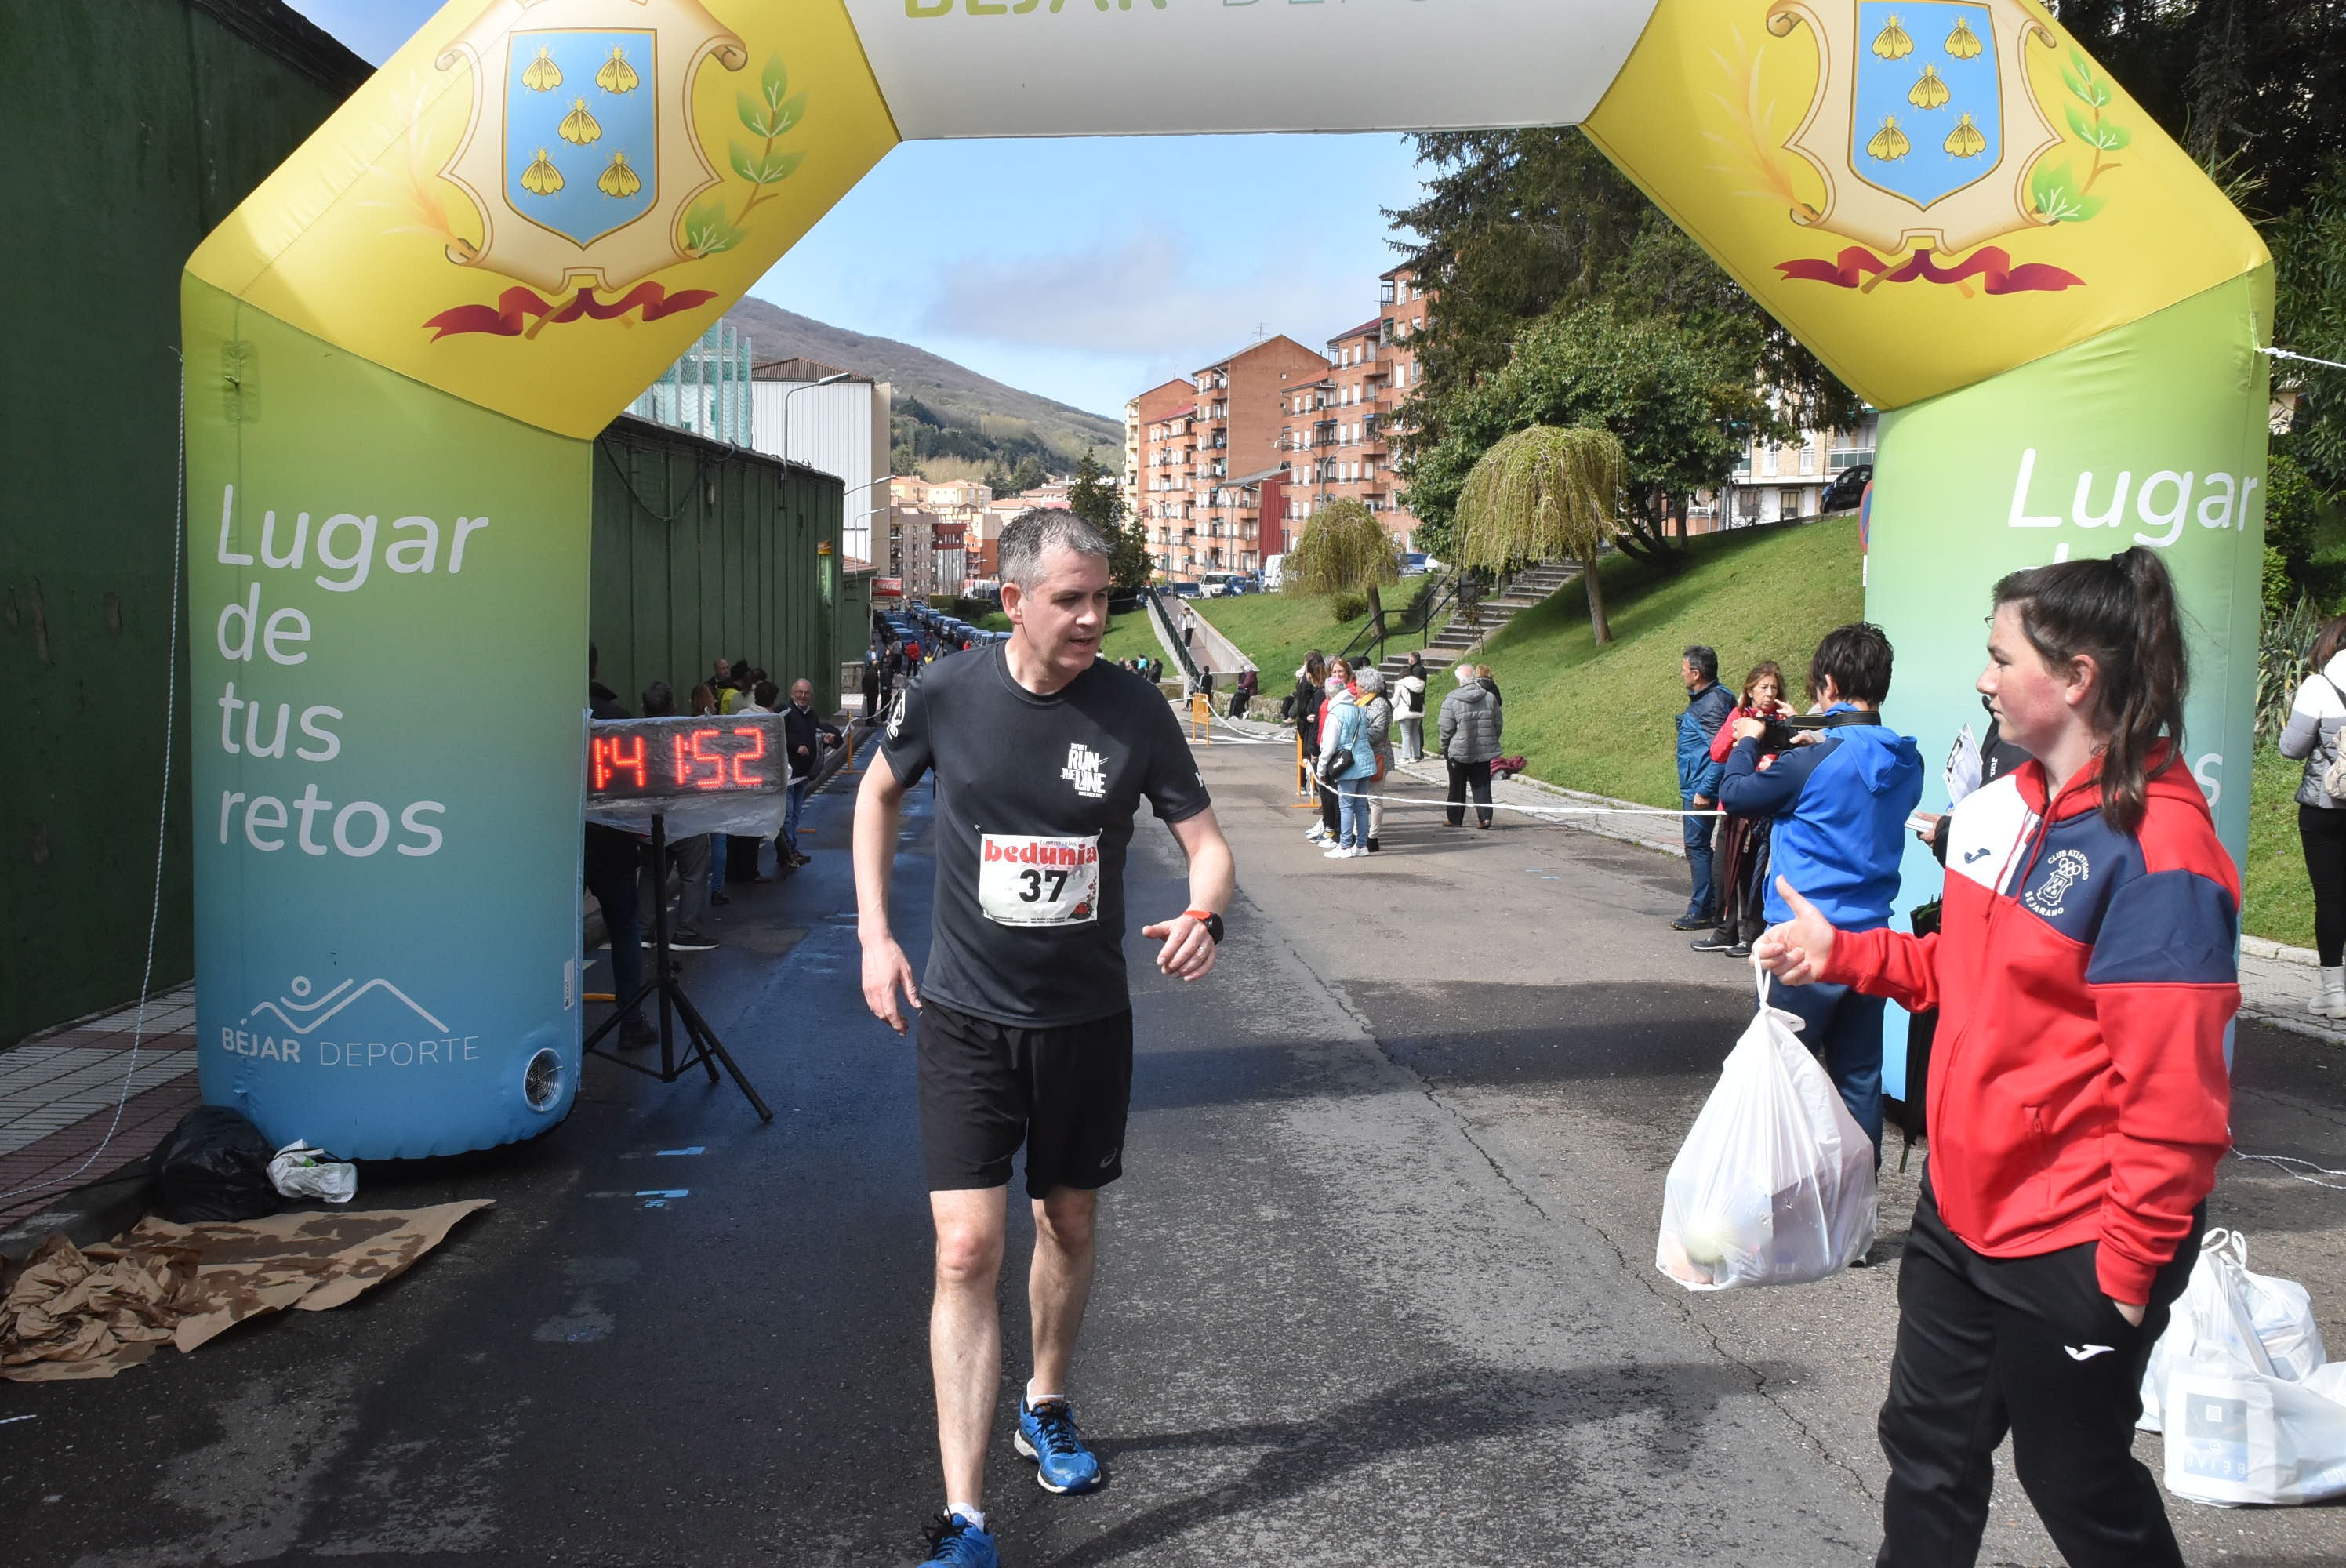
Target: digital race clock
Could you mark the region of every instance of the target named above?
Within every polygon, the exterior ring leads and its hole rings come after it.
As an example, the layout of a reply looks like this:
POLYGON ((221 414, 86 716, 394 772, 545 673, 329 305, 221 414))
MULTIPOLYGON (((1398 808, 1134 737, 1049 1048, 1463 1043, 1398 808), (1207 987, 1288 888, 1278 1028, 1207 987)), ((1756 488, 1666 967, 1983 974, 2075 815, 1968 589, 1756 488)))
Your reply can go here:
POLYGON ((729 794, 782 792, 790 779, 781 716, 760 714, 724 718, 698 717, 596 721, 589 727, 586 788, 588 802, 680 800, 729 794))

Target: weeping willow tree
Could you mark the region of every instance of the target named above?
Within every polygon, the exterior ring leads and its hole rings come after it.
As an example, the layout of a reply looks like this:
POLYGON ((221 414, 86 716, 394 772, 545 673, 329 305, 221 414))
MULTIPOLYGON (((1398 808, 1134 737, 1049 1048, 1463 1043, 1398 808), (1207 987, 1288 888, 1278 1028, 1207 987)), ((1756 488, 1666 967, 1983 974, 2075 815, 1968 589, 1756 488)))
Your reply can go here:
POLYGON ((1612 641, 1597 568, 1598 549, 1618 530, 1627 463, 1621 441, 1605 429, 1535 426, 1504 437, 1481 458, 1466 478, 1456 506, 1454 544, 1462 565, 1503 575, 1523 563, 1566 557, 1579 563, 1596 644, 1612 641))
POLYGON ((1372 616, 1382 617, 1380 588, 1400 580, 1396 548, 1376 514, 1359 500, 1344 499, 1323 505, 1307 520, 1301 536, 1288 554, 1283 568, 1283 591, 1313 597, 1365 595, 1372 616))

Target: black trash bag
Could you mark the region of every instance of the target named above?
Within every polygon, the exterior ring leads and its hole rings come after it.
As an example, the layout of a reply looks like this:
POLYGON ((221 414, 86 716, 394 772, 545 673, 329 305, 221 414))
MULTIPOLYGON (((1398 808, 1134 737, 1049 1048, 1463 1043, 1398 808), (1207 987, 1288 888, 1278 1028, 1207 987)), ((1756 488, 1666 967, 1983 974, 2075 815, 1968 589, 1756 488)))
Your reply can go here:
POLYGON ((241 1114, 227 1107, 199 1106, 185 1115, 152 1156, 154 1208, 163 1218, 177 1223, 234 1222, 272 1215, 281 1207, 281 1200, 267 1169, 275 1151, 259 1129, 241 1114))

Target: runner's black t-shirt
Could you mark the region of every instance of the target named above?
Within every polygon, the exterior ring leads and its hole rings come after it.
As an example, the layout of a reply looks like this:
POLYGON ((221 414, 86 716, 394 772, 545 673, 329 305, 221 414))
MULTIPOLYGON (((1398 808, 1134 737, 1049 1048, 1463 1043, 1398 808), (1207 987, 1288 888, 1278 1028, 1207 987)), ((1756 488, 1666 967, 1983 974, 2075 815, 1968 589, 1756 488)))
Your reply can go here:
POLYGON ((934 936, 922 994, 955 1010, 1020 1027, 1061 1027, 1112 1016, 1130 1005, 1124 961, 1124 864, 1141 799, 1168 825, 1195 817, 1211 804, 1178 720, 1158 690, 1135 674, 1101 660, 1052 697, 1039 697, 1019 687, 1008 671, 1005 644, 924 667, 892 718, 883 755, 907 788, 933 768, 937 778, 934 936))

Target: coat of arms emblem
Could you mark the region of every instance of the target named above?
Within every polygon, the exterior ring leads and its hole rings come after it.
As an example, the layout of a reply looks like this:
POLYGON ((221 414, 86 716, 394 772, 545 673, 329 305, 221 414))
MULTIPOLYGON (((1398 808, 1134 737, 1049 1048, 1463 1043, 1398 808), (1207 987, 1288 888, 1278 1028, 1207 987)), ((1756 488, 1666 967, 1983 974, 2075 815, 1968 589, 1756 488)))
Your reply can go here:
POLYGON ((679 233, 688 205, 721 182, 702 148, 690 108, 694 81, 710 59, 732 72, 748 65, 745 46, 696 0, 499 0, 442 52, 434 64, 444 72, 469 66, 473 97, 470 121, 440 174, 469 196, 481 217, 481 242, 449 246, 450 261, 511 278, 526 287, 506 290, 496 306, 459 306, 426 322, 442 337, 464 331, 530 336, 546 323, 641 314, 650 321, 715 299, 709 290, 668 291, 648 277, 697 256, 679 233))
POLYGON ((1768 12, 1768 28, 1779 37, 1809 27, 1820 48, 1817 87, 1805 117, 1784 144, 1821 177, 1826 193, 1821 208, 1794 209, 1794 221, 1860 242, 1831 260, 1804 259, 1778 264, 1784 276, 1869 290, 1882 282, 1981 283, 1990 294, 2076 287, 2085 280, 2047 263, 2015 264, 1987 240, 2091 217, 2101 202, 2086 193, 2127 137, 2102 118, 2113 92, 2083 54, 2075 54, 2064 76, 2081 107, 2069 109, 2070 127, 2095 156, 2082 190, 2070 163, 2046 168, 2046 156, 2066 144, 2041 105, 2029 78, 2029 51, 2059 48, 2058 39, 2017 0, 1774 0, 1768 12))

